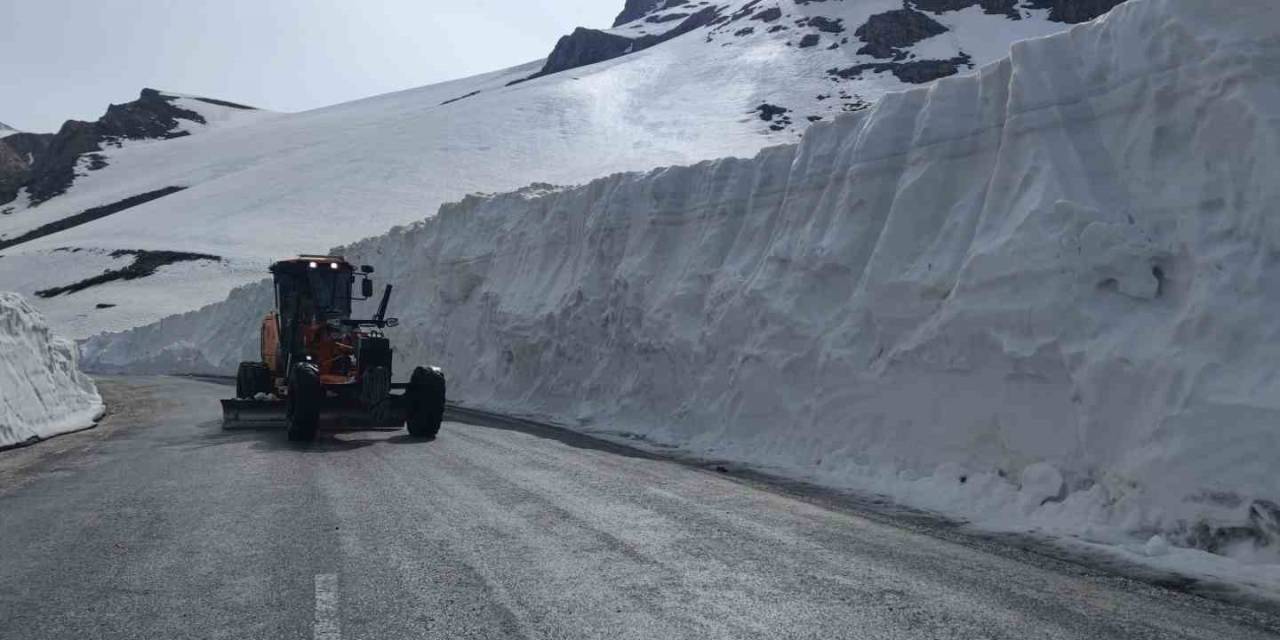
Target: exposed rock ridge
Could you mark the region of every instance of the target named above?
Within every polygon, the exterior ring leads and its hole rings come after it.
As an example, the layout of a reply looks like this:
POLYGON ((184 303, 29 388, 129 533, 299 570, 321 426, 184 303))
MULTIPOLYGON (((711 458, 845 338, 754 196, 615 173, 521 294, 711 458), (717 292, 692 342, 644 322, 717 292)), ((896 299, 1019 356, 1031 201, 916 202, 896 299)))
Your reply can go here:
POLYGON ((662 34, 632 38, 598 30, 579 27, 571 34, 560 39, 541 70, 535 74, 512 84, 608 60, 651 47, 712 23, 720 16, 720 7, 710 6, 689 15, 676 27, 662 34))
MULTIPOLYGON (((110 105, 104 115, 95 122, 67 120, 56 134, 17 133, 0 139, 0 205, 12 202, 24 187, 32 205, 37 205, 65 192, 74 180, 76 167, 82 156, 103 150, 106 145, 118 145, 122 140, 169 139, 190 135, 179 128, 182 121, 206 124, 205 118, 197 112, 174 105, 176 98, 148 88, 142 90, 138 99, 128 103, 110 105)), ((91 157, 88 169, 97 169, 107 166, 102 157, 91 157)))
POLYGON ((626 0, 623 11, 618 15, 613 24, 614 27, 633 21, 642 17, 663 3, 663 0, 626 0))

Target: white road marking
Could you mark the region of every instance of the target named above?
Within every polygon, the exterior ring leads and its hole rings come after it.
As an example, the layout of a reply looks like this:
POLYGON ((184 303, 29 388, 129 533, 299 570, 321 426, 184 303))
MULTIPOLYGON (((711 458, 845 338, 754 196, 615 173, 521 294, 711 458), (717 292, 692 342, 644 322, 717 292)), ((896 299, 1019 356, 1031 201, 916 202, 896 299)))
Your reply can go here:
POLYGON ((315 578, 315 615, 313 632, 314 640, 341 640, 338 612, 338 576, 334 574, 318 574, 315 578))

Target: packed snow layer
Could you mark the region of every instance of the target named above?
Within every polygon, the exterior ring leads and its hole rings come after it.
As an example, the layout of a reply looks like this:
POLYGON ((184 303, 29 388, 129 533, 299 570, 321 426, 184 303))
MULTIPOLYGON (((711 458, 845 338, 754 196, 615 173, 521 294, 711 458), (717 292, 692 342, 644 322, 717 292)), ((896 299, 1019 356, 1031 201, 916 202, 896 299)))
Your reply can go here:
MULTIPOLYGON (((626 432, 709 456, 750 462, 821 482, 868 490, 998 527, 1030 528, 1110 543, 1163 539, 1224 554, 1273 561, 1280 486, 1274 463, 1280 453, 1280 183, 1280 6, 1269 0, 1241 0, 1226 10, 1210 0, 1140 0, 1065 33, 1017 44, 1008 59, 922 89, 887 95, 868 111, 812 127, 801 144, 768 148, 751 160, 732 159, 608 177, 577 188, 537 187, 445 205, 437 217, 339 250, 394 283, 398 374, 425 362, 444 365, 454 398, 492 408, 551 416, 581 429, 626 432)), ((227 372, 255 353, 258 317, 272 304, 267 285, 240 288, 224 303, 85 344, 86 361, 97 370, 227 372)))
MULTIPOLYGON (((78 256, 48 256, 60 248, 188 251, 228 257, 225 273, 200 278, 206 292, 183 300, 168 295, 169 283, 151 278, 128 283, 139 304, 99 310, 88 291, 51 303, 32 298, 59 331, 76 338, 137 326, 176 311, 193 309, 261 276, 231 266, 320 251, 430 216, 443 204, 471 193, 511 191, 536 181, 576 185, 612 172, 649 169, 731 155, 750 156, 766 146, 797 141, 812 117, 828 118, 908 86, 889 73, 869 73, 859 79, 832 79, 827 70, 876 60, 855 52, 863 45, 853 32, 873 14, 901 8, 901 0, 852 0, 818 3, 791 0, 723 1, 726 16, 752 3, 761 11, 776 6, 784 16, 772 24, 787 30, 769 33, 770 25, 745 18, 713 34, 711 26, 630 55, 509 86, 539 70, 543 62, 296 114, 235 110, 182 97, 176 105, 201 113, 210 125, 183 125, 198 135, 169 140, 128 142, 100 153, 108 166, 96 171, 83 170, 66 194, 30 208, 22 197, 0 221, 0 235, 12 236, 89 209, 168 187, 189 187, 183 191, 8 250, 0 263, 0 288, 28 293, 68 283, 59 269, 29 270, 31 264, 71 264, 78 256), (822 46, 799 48, 799 21, 819 17, 844 21, 845 33, 824 33, 822 46), (756 108, 765 102, 788 109, 788 125, 762 120, 756 108), (757 27, 748 35, 734 35, 744 23, 757 27), (153 308, 146 301, 171 300, 153 308)), ((1017 22, 973 8, 932 15, 951 30, 916 45, 948 58, 966 52, 977 65, 1004 57, 1012 41, 1064 30, 1038 9, 1017 22)))
POLYGON ((102 414, 103 404, 92 380, 80 371, 77 365, 77 349, 71 341, 52 335, 40 314, 18 294, 0 292, 0 448, 36 440, 90 426, 102 414))

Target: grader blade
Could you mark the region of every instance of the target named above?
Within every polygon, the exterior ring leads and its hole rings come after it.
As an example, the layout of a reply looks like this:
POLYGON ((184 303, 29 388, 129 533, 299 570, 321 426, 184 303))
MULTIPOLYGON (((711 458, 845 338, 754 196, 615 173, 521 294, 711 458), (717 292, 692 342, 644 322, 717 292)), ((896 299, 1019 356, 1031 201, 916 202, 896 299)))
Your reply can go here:
MULTIPOLYGON (((371 408, 356 402, 327 398, 322 401, 319 410, 318 423, 328 427, 363 428, 399 428, 404 425, 408 411, 407 398, 402 394, 390 394, 379 406, 371 408)), ((223 399, 223 430, 243 429, 282 428, 287 425, 285 400, 223 399)))
POLYGON ((225 399, 221 401, 223 410, 223 429, 279 427, 284 427, 286 423, 286 410, 285 401, 279 400, 225 399))

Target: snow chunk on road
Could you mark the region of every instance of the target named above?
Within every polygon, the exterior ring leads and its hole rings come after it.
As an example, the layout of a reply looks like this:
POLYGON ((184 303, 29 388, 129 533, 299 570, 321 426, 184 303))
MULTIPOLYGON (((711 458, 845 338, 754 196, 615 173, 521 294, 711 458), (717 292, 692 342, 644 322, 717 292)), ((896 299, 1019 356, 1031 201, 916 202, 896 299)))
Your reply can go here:
POLYGON ((1170 546, 1166 539, 1162 536, 1157 534, 1151 537, 1144 546, 1144 552, 1147 557, 1159 557, 1168 555, 1170 552, 1170 546))
POLYGON ((0 293, 0 448, 37 440, 90 426, 102 413, 104 406, 92 380, 78 369, 76 346, 71 341, 52 335, 42 316, 20 296, 12 293, 0 293))

